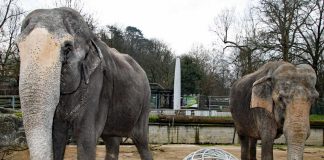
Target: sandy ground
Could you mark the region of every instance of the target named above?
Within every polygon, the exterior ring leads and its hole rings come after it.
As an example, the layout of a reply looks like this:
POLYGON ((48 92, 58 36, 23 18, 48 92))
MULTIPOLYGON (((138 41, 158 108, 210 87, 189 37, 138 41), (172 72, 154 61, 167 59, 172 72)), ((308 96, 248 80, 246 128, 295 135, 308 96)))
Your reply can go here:
MULTIPOLYGON (((151 145, 151 150, 153 151, 153 155, 155 160, 181 160, 189 154, 199 149, 206 148, 219 148, 224 150, 232 154, 237 157, 240 157, 240 146, 230 145, 187 145, 176 144, 172 145, 151 145)), ((307 146, 304 152, 304 160, 324 160, 324 147, 311 147, 307 146)), ((140 158, 137 152, 135 147, 132 145, 122 145, 120 149, 120 153, 119 158, 121 160, 139 160, 140 158)), ((16 151, 4 156, 4 160, 28 160, 29 155, 28 150, 23 151, 16 151)), ((274 160, 286 160, 286 146, 274 146, 274 160)), ((71 146, 67 146, 66 151, 65 160, 77 160, 76 151, 76 146, 69 145, 71 146)), ((105 147, 102 145, 97 146, 97 153, 96 160, 104 160, 105 154, 105 147)), ((260 159, 260 145, 257 150, 257 158, 260 159)), ((0 160, 1 158, 3 154, 0 154, 0 160)))

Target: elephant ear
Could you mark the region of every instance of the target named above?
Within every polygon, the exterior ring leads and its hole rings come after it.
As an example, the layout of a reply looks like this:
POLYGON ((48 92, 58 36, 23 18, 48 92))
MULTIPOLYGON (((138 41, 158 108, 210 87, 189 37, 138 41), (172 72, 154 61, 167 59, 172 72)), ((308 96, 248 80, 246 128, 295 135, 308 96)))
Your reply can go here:
POLYGON ((253 83, 251 99, 250 108, 257 108, 257 107, 266 109, 268 112, 272 113, 273 107, 272 93, 271 78, 270 76, 266 76, 259 79, 253 83))
POLYGON ((96 69, 100 64, 103 65, 105 64, 104 61, 102 53, 100 49, 92 39, 91 41, 90 50, 87 54, 83 62, 82 63, 82 67, 83 77, 85 81, 86 85, 87 83, 88 85, 91 74, 96 70, 96 69))

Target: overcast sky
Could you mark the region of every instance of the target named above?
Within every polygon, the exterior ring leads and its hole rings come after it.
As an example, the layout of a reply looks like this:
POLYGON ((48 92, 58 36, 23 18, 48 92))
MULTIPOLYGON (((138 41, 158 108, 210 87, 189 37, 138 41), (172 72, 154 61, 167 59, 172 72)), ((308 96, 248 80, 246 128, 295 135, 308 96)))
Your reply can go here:
MULTIPOLYGON (((145 37, 150 38, 156 38, 165 42, 173 50, 176 55, 179 55, 189 51, 194 44, 202 44, 209 48, 217 36, 210 31, 214 23, 214 19, 220 12, 226 8, 234 8, 236 12, 240 14, 247 7, 250 0, 82 0, 86 12, 93 14, 100 26, 117 24, 122 27, 131 26, 136 27, 142 31, 145 37)), ((39 8, 53 8, 53 0, 22 0, 21 5, 25 10, 30 11, 39 8)))

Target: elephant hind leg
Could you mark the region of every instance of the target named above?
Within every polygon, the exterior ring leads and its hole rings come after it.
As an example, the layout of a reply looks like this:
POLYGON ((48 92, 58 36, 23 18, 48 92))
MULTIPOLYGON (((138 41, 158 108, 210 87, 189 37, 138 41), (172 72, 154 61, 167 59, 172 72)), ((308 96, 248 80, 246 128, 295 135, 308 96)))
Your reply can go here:
POLYGON ((142 160, 153 160, 152 155, 149 149, 147 137, 146 135, 137 135, 133 137, 132 138, 132 139, 139 153, 142 160))
POLYGON ((106 153, 105 160, 118 160, 119 151, 119 147, 122 140, 122 138, 120 137, 111 137, 103 135, 101 136, 105 143, 106 147, 106 153))
POLYGON ((149 148, 148 141, 148 113, 146 113, 141 115, 139 120, 135 126, 135 128, 133 129, 131 138, 133 141, 139 153, 142 160, 152 160, 153 158, 149 148))

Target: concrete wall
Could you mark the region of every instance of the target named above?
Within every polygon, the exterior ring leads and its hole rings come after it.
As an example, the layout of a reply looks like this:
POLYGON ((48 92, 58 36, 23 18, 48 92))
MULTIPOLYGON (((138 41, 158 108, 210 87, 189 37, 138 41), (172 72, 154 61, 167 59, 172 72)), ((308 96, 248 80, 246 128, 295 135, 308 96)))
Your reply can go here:
MULTIPOLYGON (((184 144, 232 144, 234 136, 234 127, 223 127, 215 125, 178 125, 172 126, 169 124, 150 124, 149 129, 149 139, 150 143, 155 144, 181 143, 184 144)), ((306 142, 307 145, 324 146, 323 141, 324 135, 323 131, 324 129, 320 128, 312 128, 310 136, 306 142)), ((285 138, 282 134, 282 136, 274 141, 277 144, 285 144, 285 138)), ((234 143, 239 143, 237 134, 235 134, 234 143)))

